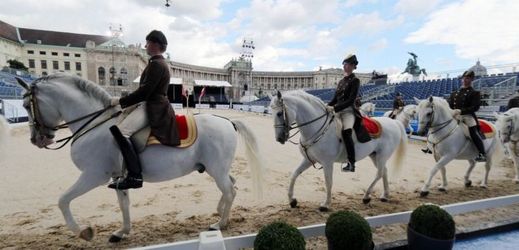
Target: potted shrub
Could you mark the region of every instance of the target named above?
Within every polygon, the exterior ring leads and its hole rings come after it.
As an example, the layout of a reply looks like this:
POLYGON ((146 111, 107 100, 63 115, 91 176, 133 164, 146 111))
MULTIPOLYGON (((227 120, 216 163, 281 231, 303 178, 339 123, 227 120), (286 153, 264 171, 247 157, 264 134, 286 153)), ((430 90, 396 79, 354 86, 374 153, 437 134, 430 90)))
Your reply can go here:
POLYGON ((259 232, 254 241, 254 250, 269 250, 273 249, 282 250, 304 250, 306 245, 304 237, 298 229, 284 222, 273 222, 263 227, 259 232))
POLYGON ((407 230, 408 244, 410 249, 419 249, 423 250, 432 249, 438 250, 447 249, 452 249, 455 238, 455 222, 450 214, 438 206, 429 204, 419 206, 413 211, 411 215, 407 230))
POLYGON ((351 211, 339 211, 330 215, 326 222, 325 230, 325 234, 328 241, 328 249, 333 250, 345 249, 352 250, 366 250, 373 249, 374 245, 372 239, 372 233, 371 228, 367 221, 363 217, 356 213, 351 211))

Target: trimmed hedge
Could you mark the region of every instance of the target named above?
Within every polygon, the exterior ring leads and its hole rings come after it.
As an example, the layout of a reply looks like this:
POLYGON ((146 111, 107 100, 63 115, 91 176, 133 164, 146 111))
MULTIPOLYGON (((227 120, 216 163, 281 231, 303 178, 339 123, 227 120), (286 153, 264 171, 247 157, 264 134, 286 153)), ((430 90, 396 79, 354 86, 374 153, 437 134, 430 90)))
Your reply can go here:
POLYGON ((372 245, 372 233, 371 228, 368 223, 363 217, 356 213, 351 211, 339 211, 331 214, 327 220, 325 230, 325 234, 329 244, 330 248, 337 249, 343 249, 362 250, 371 249, 372 245))
POLYGON ((270 250, 274 249, 279 250, 305 250, 306 243, 304 237, 299 230, 295 227, 288 224, 284 222, 274 222, 263 227, 259 232, 255 239, 254 244, 254 250, 270 250))
POLYGON ((417 208, 412 212, 410 220, 409 225, 413 230, 419 233, 436 239, 447 240, 453 239, 455 235, 455 223, 451 215, 447 212, 441 208, 435 205, 431 205, 422 205, 417 208))

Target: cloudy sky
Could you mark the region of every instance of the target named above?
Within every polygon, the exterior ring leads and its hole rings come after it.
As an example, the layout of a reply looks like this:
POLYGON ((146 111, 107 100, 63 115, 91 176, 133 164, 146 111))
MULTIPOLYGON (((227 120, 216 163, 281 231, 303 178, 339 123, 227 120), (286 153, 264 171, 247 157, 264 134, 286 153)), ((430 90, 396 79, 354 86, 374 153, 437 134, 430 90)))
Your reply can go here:
POLYGON ((519 0, 462 0, 458 1, 436 0, 253 0, 171 0, 171 8, 164 7, 165 0, 2 0, 0 20, 19 27, 81 33, 109 35, 109 24, 122 24, 124 32, 123 40, 127 43, 144 43, 145 36, 152 29, 163 30, 169 41, 168 52, 173 60, 185 63, 222 68, 231 58, 240 56, 242 38, 251 38, 255 44, 253 64, 255 70, 300 71, 331 67, 339 67, 344 56, 349 53, 356 53, 360 62, 358 70, 362 72, 381 71, 393 73, 403 70, 409 57, 408 50, 418 54, 419 65, 431 72, 441 72, 467 69, 479 58, 483 65, 500 65, 519 64, 519 0))

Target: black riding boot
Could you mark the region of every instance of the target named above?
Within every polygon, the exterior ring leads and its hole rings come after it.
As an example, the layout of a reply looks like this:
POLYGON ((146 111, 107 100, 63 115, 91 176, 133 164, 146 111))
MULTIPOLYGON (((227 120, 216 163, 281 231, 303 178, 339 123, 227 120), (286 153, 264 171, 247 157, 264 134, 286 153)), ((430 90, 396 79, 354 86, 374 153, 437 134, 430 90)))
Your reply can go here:
POLYGON ((477 130, 479 128, 476 126, 474 126, 469 128, 470 135, 472 140, 476 147, 479 152, 479 153, 475 160, 479 162, 485 162, 486 160, 486 158, 484 146, 480 136, 477 130))
POLYGON ((342 131, 342 135, 348 157, 348 159, 349 163, 343 168, 342 169, 343 172, 355 172, 355 153, 354 144, 352 138, 352 129, 347 129, 342 131))
POLYGON ((142 187, 143 179, 142 181, 141 167, 139 157, 133 146, 132 142, 127 137, 123 136, 118 127, 114 125, 115 126, 110 127, 110 131, 119 146, 125 162, 128 172, 127 177, 122 180, 118 179, 109 184, 108 187, 113 189, 124 190, 131 188, 138 188, 142 187))

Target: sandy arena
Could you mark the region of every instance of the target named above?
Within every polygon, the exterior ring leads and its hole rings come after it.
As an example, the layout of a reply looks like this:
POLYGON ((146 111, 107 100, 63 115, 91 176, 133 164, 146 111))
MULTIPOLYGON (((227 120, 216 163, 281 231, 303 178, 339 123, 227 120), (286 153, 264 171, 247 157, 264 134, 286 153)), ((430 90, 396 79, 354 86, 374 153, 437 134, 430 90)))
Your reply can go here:
MULTIPOLYGON (((209 176, 195 172, 183 178, 156 184, 145 183, 143 189, 131 190, 132 233, 121 242, 116 244, 108 243, 109 235, 121 225, 122 218, 114 191, 102 186, 74 200, 71 205, 72 212, 81 226, 90 225, 96 229, 96 237, 89 243, 76 237, 66 226, 57 204, 60 195, 76 180, 80 173, 70 160, 70 146, 57 151, 39 149, 29 143, 29 131, 27 126, 17 126, 12 129, 4 158, 0 160, 0 201, 0 248, 23 249, 94 248, 126 248, 198 238, 199 231, 205 231, 209 225, 217 221, 216 206, 221 194, 209 176)), ((381 180, 376 186, 371 204, 365 205, 361 202, 364 191, 375 176, 375 168, 369 159, 360 160, 356 173, 341 173, 337 163, 334 174, 332 211, 323 213, 318 211, 319 204, 325 197, 323 171, 311 168, 300 176, 295 187, 295 196, 299 202, 299 208, 291 209, 288 204, 287 195, 288 177, 303 158, 297 146, 289 143, 282 145, 275 141, 272 118, 266 115, 232 111, 202 110, 201 113, 215 113, 233 119, 241 120, 251 127, 258 140, 267 169, 264 200, 256 201, 252 195, 250 174, 241 140, 232 169, 232 174, 236 179, 237 195, 233 205, 230 227, 222 231, 225 236, 237 235, 257 232, 264 225, 273 221, 283 219, 296 226, 324 223, 331 212, 344 209, 351 209, 367 216, 411 210, 420 204, 428 202, 446 204, 519 193, 519 185, 512 182, 514 172, 509 161, 493 167, 490 173, 488 190, 478 187, 484 172, 484 166, 479 162, 472 174, 473 187, 464 188, 463 177, 468 165, 467 161, 452 161, 447 168, 449 190, 444 194, 432 188, 428 198, 419 198, 418 191, 434 162, 432 155, 424 155, 419 149, 423 146, 410 142, 401 176, 390 184, 390 201, 386 203, 380 202, 377 198, 383 188, 381 180)), ((519 217, 519 205, 505 208, 456 216, 457 229, 462 230, 519 217)), ((374 239, 376 244, 404 238, 404 225, 394 225, 375 229, 374 239)), ((322 237, 307 240, 307 249, 325 249, 326 244, 322 237)), ((439 172, 433 181, 434 186, 440 183, 439 172)), ((58 133, 57 138, 68 135, 68 130, 58 133)))

